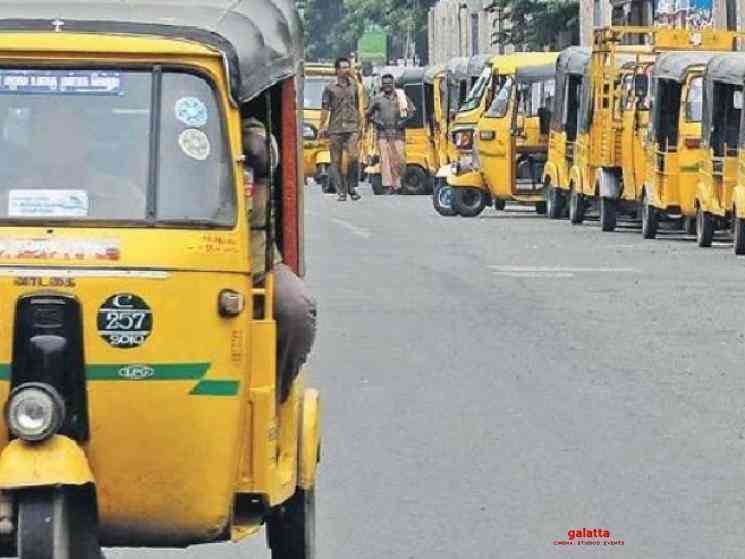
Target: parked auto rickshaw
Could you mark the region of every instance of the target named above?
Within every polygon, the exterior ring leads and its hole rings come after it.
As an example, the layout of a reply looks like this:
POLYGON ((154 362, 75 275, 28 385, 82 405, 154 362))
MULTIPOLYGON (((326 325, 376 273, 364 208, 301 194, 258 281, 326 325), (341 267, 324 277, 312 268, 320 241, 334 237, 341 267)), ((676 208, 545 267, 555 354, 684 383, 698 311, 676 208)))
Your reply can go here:
POLYGON ((647 158, 647 175, 644 185, 641 216, 643 238, 655 238, 660 215, 689 218, 696 218, 696 192, 699 180, 699 163, 703 157, 701 146, 702 76, 707 62, 715 55, 707 52, 671 52, 658 55, 652 71, 653 107, 646 146, 647 158))
MULTIPOLYGON (((433 178, 439 168, 433 132, 434 94, 432 84, 425 81, 425 69, 421 67, 406 67, 396 79, 396 87, 402 89, 414 105, 415 113, 407 119, 405 132, 406 170, 401 182, 402 192, 406 194, 428 194, 432 192, 433 178)), ((365 169, 375 194, 383 194, 383 189, 379 159, 378 157, 374 164, 365 169)), ((375 140, 377 146, 377 136, 375 140)))
POLYGON ((470 87, 470 79, 468 73, 468 58, 461 57, 452 59, 445 65, 444 76, 440 86, 440 98, 442 109, 442 116, 445 126, 441 127, 440 134, 441 138, 438 149, 439 169, 436 176, 433 191, 433 206, 440 215, 447 216, 457 215, 452 206, 452 189, 447 183, 447 177, 450 172, 450 164, 457 159, 458 155, 450 133, 451 128, 459 107, 466 98, 470 87))
POLYGON ((547 149, 549 113, 547 108, 554 94, 554 84, 556 53, 521 53, 501 57, 492 64, 493 79, 502 83, 489 108, 479 120, 477 137, 474 141, 475 156, 472 164, 459 164, 448 180, 454 190, 455 209, 462 216, 478 215, 490 199, 496 207, 501 209, 507 201, 534 205, 539 213, 545 212, 541 179, 547 149))
POLYGON ((556 65, 555 88, 549 135, 548 159, 544 167, 543 179, 544 191, 548 218, 557 219, 563 215, 570 189, 570 170, 574 162, 581 88, 590 62, 591 50, 584 47, 569 47, 559 54, 556 65))
POLYGON ((285 400, 278 393, 273 265, 275 240, 287 265, 303 274, 301 103, 303 42, 300 21, 290 0, 202 1, 155 3, 146 0, 33 2, 12 0, 0 2, 0 159, 0 266, 2 341, 0 345, 0 398, 5 405, 0 432, 0 555, 32 559, 100 559, 100 547, 177 547, 249 537, 265 523, 274 559, 313 557, 315 476, 319 453, 318 392, 304 387, 303 372, 295 379, 285 400), (252 202, 242 145, 242 115, 258 117, 278 140, 279 169, 268 177, 271 200, 265 215, 266 250, 249 245, 252 202), (252 284, 252 253, 257 248, 269 271, 263 284, 252 284))
POLYGON ((303 109, 304 169, 306 179, 312 177, 316 183, 320 184, 323 193, 335 192, 335 187, 329 181, 330 152, 327 138, 320 138, 318 133, 321 119, 321 108, 322 94, 326 86, 336 80, 336 74, 333 65, 308 64, 305 68, 304 101, 303 109))
MULTIPOLYGON (((499 55, 491 59, 472 91, 470 97, 471 105, 465 105, 456 118, 457 127, 453 126, 452 136, 459 155, 458 159, 452 166, 446 182, 453 188, 453 208, 460 216, 471 217, 479 215, 487 205, 494 203, 495 209, 503 209, 507 198, 506 194, 515 188, 514 181, 498 186, 508 176, 501 171, 492 169, 495 174, 491 176, 493 191, 484 181, 482 173, 489 166, 485 161, 482 165, 479 161, 481 141, 479 137, 479 127, 485 122, 482 117, 495 98, 495 91, 501 91, 509 102, 513 100, 511 87, 503 91, 499 88, 510 78, 514 79, 517 69, 543 65, 555 61, 557 53, 518 53, 511 55, 499 55), (500 192, 500 197, 492 197, 493 192, 500 192), (469 124, 475 118, 475 124, 469 124)), ((537 161, 541 134, 536 120, 522 118, 524 125, 520 133, 524 135, 516 139, 516 150, 525 150, 524 154, 533 153, 532 160, 537 161)), ((490 162, 497 163, 502 154, 509 155, 503 145, 504 138, 500 137, 491 145, 491 140, 487 139, 486 152, 495 158, 490 162)), ((491 127, 503 125, 506 121, 497 122, 491 120, 485 137, 491 137, 491 127)), ((516 119, 515 127, 509 126, 509 131, 517 133, 518 110, 510 114, 516 119)), ((523 158, 526 163, 521 165, 520 175, 524 174, 525 165, 533 165, 523 158)), ((544 92, 541 84, 537 91, 544 92)), ((524 190, 526 182, 519 187, 524 190)), ((505 160, 503 164, 512 167, 505 160)), ((497 109, 505 108, 498 104, 497 109)), ((537 104, 546 104, 544 100, 537 104)))

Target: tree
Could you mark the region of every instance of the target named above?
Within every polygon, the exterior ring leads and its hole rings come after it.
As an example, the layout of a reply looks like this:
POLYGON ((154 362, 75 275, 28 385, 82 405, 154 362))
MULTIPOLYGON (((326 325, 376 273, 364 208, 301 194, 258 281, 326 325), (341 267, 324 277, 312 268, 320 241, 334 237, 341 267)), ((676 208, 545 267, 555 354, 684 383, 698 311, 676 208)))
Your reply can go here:
POLYGON ((578 16, 579 6, 578 0, 494 0, 489 7, 501 16, 497 31, 493 35, 493 42, 501 44, 511 44, 522 50, 541 50, 545 48, 558 50, 570 44, 577 44, 579 40, 579 20, 578 16))

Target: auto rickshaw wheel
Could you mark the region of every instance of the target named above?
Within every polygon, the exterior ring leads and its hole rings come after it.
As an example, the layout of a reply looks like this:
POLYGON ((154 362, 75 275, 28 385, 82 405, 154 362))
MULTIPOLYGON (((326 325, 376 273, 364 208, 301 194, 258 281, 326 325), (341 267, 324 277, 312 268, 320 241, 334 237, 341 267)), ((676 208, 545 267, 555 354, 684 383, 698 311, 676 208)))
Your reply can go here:
POLYGON ((403 178, 402 179, 402 193, 410 195, 416 195, 427 194, 428 190, 429 176, 427 172, 417 165, 408 165, 403 178))
POLYGON ((736 217, 736 213, 733 212, 732 220, 733 224, 733 243, 734 253, 737 255, 741 255, 745 254, 745 219, 736 217))
POLYGON ((374 195, 380 195, 384 194, 385 190, 382 183, 382 176, 377 173, 375 174, 370 174, 369 179, 374 195))
POLYGON ((477 188, 463 187, 453 188, 454 195, 453 198, 453 207, 457 213, 464 217, 475 217, 481 214, 486 206, 487 196, 485 192, 477 188))
POLYGON ((456 216, 457 214, 453 206, 453 188, 447 184, 442 178, 436 180, 436 182, 432 196, 434 209, 442 216, 456 216))
POLYGON ((541 215, 545 215, 547 212, 547 206, 545 201, 543 202, 536 202, 535 205, 535 210, 536 214, 541 215))
POLYGON ((502 199, 495 199, 493 202, 494 209, 497 211, 502 211, 505 209, 506 205, 506 201, 502 199))
POLYGON ((570 190, 569 218, 572 224, 581 224, 584 219, 584 200, 582 195, 576 191, 573 185, 570 190))
POLYGON ((602 231, 606 232, 610 232, 615 230, 617 222, 617 200, 605 197, 601 197, 600 202, 600 222, 602 231))
POLYGON ((712 243, 714 231, 714 222, 712 216, 700 207, 697 210, 697 221, 696 225, 697 231, 697 243, 699 247, 710 247, 712 243))
POLYGON ((641 221, 642 235, 644 239, 654 239, 657 233, 658 223, 656 208, 652 206, 645 191, 641 205, 641 221))
POLYGON ((561 219, 562 210, 564 203, 563 197, 558 188, 552 187, 549 181, 546 186, 546 192, 544 196, 546 200, 547 214, 550 219, 561 219))
POLYGON ((315 559, 315 496, 314 489, 304 490, 298 487, 294 495, 287 501, 278 507, 267 520, 267 542, 271 550, 272 559, 315 559))
POLYGON ((19 495, 18 504, 17 548, 19 559, 103 559, 98 541, 95 503, 78 489, 60 487, 62 488, 43 488, 24 491, 19 495))

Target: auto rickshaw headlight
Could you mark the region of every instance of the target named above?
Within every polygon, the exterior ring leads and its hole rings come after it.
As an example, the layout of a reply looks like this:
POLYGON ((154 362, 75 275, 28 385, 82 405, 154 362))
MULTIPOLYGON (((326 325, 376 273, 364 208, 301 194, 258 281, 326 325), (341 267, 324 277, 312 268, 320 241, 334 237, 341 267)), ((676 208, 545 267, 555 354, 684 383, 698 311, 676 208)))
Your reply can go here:
POLYGON ((221 316, 226 317, 231 317, 239 315, 243 310, 245 306, 245 300, 243 295, 235 291, 226 289, 220 292, 219 299, 219 311, 221 316))
POLYGON ((307 141, 312 141, 316 140, 318 134, 316 128, 306 122, 303 122, 303 139, 307 141))
POLYGON ((65 408, 64 401, 54 388, 48 385, 40 383, 25 383, 14 389, 6 405, 5 414, 8 427, 12 434, 23 440, 34 442, 45 440, 58 432, 64 422, 65 414, 65 408))

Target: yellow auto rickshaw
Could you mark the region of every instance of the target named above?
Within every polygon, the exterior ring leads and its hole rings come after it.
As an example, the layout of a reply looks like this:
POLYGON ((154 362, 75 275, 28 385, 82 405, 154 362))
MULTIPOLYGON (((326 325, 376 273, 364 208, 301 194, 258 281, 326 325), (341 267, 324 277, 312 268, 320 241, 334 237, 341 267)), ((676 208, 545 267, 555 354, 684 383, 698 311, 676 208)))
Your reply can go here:
POLYGON ((0 442, 0 555, 32 559, 100 559, 100 547, 177 547, 247 538, 267 524, 272 557, 300 559, 314 556, 314 489, 319 450, 319 393, 304 386, 303 372, 291 382, 277 377, 274 273, 276 243, 286 264, 303 275, 301 101, 303 88, 301 23, 290 0, 242 0, 229 3, 73 0, 50 3, 10 0, 0 3, 0 159, 0 266, 2 342, 0 346, 0 399, 4 404, 0 442), (251 183, 240 136, 246 115, 259 119, 273 136, 280 167, 267 178, 272 200, 263 216, 267 249, 251 245, 251 183), (251 263, 256 247, 268 270, 264 284, 253 284, 251 263), (290 387, 286 399, 279 395, 278 384, 290 387))
POLYGON ((546 158, 549 114, 547 109, 554 94, 554 84, 556 53, 521 53, 500 57, 491 64, 494 80, 502 83, 493 101, 479 120, 474 145, 475 157, 471 166, 458 165, 448 180, 455 193, 454 202, 455 208, 461 216, 476 215, 481 212, 489 199, 493 200, 495 208, 502 208, 507 201, 535 206, 538 213, 545 213, 541 177, 546 158))
MULTIPOLYGON (((732 228, 734 252, 738 255, 745 254, 745 111, 740 110, 739 136, 738 151, 737 159, 738 159, 736 182, 734 188, 732 205, 731 224, 732 228)), ((745 82, 745 63, 741 62, 737 65, 737 72, 741 77, 741 83, 745 82)))
MULTIPOLYGON (((504 138, 495 136, 494 141, 490 140, 494 125, 499 126, 506 121, 483 120, 483 116, 496 98, 495 92, 500 91, 512 102, 512 88, 500 89, 510 78, 514 79, 517 68, 544 65, 556 60, 557 53, 533 52, 494 56, 486 65, 479 80, 473 88, 466 103, 458 114, 452 129, 453 141, 459 153, 458 159, 452 166, 446 182, 453 188, 453 208, 462 217, 471 217, 479 215, 487 205, 494 204, 495 209, 503 209, 507 199, 515 197, 506 195, 515 188, 514 181, 505 184, 504 180, 510 175, 503 174, 504 166, 511 167, 512 153, 520 160, 520 177, 525 173, 525 165, 531 167, 540 149, 540 132, 536 120, 523 118, 522 136, 516 139, 516 146, 525 152, 519 156, 515 150, 509 153, 503 147, 504 138), (483 123, 490 129, 485 132, 486 143, 485 150, 489 163, 479 161, 481 141, 478 130, 483 123), (490 172, 490 180, 496 181, 490 186, 484 182, 482 171, 490 172), (503 164, 501 170, 487 169, 491 163, 503 164), (510 160, 502 160, 504 154, 510 160), (497 191, 498 196, 492 196, 497 191), (534 156, 528 157, 529 152, 534 156)), ((509 125, 507 133, 518 132, 509 125)), ((517 120, 518 110, 510 114, 517 120)), ((538 93, 543 92, 543 85, 538 85, 538 93)), ((545 99, 536 104, 545 105, 545 99)), ((527 183, 522 183, 520 188, 524 188, 527 183)), ((553 94, 548 91, 547 98, 553 94)))
POLYGON ((330 184, 329 177, 330 156, 328 139, 319 137, 319 130, 321 118, 321 106, 322 94, 326 86, 336 80, 336 74, 333 65, 309 64, 305 66, 304 98, 303 111, 304 169, 306 180, 312 177, 316 183, 320 185, 323 193, 335 192, 334 186, 330 184))
POLYGON ((452 206, 452 189, 447 183, 447 178, 451 170, 451 163, 457 160, 458 156, 450 131, 460 106, 467 96, 470 80, 468 73, 468 58, 461 57, 452 59, 446 64, 442 73, 436 76, 435 83, 439 82, 439 87, 435 87, 435 95, 439 95, 439 102, 435 105, 440 107, 439 115, 435 115, 435 122, 439 122, 439 132, 436 136, 439 169, 435 178, 432 195, 434 208, 440 215, 447 216, 457 215, 452 206))
POLYGON ((590 63, 591 51, 584 47, 569 47, 559 54, 556 65, 555 90, 550 126, 548 155, 543 174, 544 193, 548 218, 559 219, 564 213, 570 190, 570 171, 575 159, 575 145, 577 138, 578 117, 580 104, 580 94, 583 82, 586 78, 586 70, 590 63))
MULTIPOLYGON (((707 63, 703 80, 703 103, 701 133, 702 160, 699 167, 699 179, 695 202, 696 218, 696 233, 698 246, 711 247, 715 230, 729 228, 738 203, 742 204, 743 200, 735 198, 735 189, 739 174, 740 125, 743 111, 743 87, 745 83, 745 56, 742 52, 715 56, 707 63)), ((740 231, 737 239, 738 243, 743 243, 740 231)), ((738 221, 734 220, 736 234, 738 221)))
POLYGON ((641 213, 642 234, 644 238, 652 238, 656 236, 660 215, 687 218, 687 228, 691 233, 691 217, 695 218, 696 210, 695 200, 699 177, 699 164, 703 157, 701 146, 702 77, 706 64, 716 55, 706 52, 671 52, 658 55, 652 71, 653 107, 646 145, 647 159, 647 175, 644 184, 641 213))

